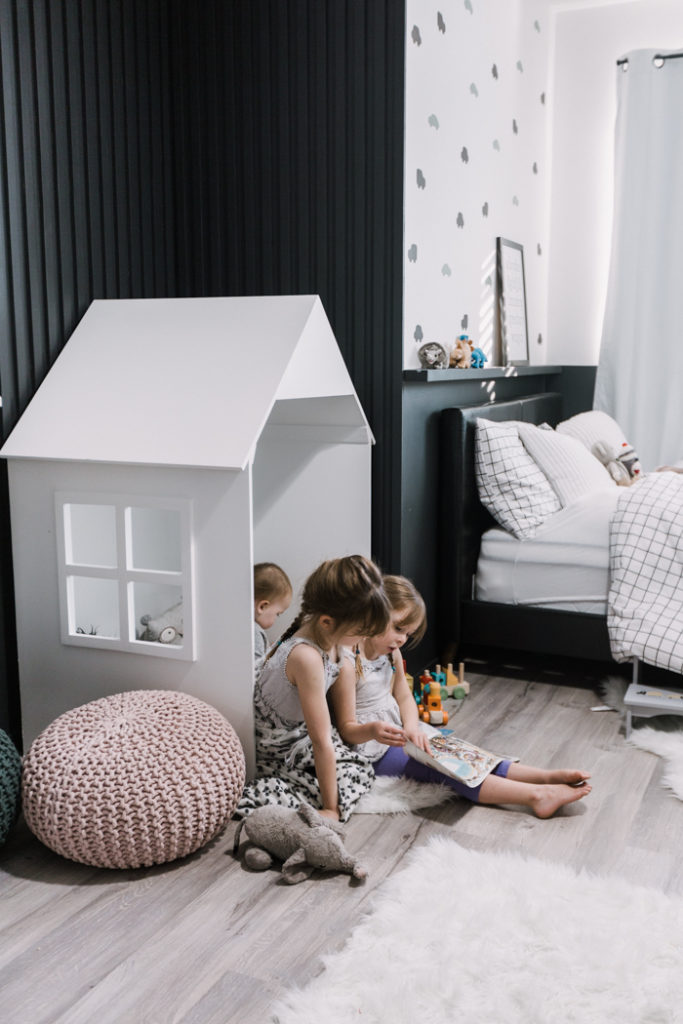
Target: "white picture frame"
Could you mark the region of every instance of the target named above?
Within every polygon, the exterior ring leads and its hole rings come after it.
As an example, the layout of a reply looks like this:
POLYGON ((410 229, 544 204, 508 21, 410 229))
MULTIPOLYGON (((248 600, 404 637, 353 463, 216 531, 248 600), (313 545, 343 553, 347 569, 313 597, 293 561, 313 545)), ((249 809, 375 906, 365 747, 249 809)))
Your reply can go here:
POLYGON ((497 241, 497 277, 501 347, 503 362, 505 366, 524 366, 529 364, 529 351, 523 245, 498 236, 497 241))

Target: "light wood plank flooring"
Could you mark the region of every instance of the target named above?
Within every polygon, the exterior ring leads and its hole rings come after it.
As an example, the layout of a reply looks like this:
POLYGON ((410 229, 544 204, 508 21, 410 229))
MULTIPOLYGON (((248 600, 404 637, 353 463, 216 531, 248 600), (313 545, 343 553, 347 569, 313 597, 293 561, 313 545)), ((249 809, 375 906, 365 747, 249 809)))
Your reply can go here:
MULTIPOLYGON (((594 792, 548 821, 539 821, 525 811, 477 806, 458 801, 407 816, 355 815, 348 824, 347 847, 364 858, 371 872, 365 885, 343 876, 323 876, 294 887, 280 885, 276 873, 249 874, 232 855, 233 823, 213 844, 183 862, 132 872, 109 872, 72 864, 43 847, 20 821, 0 853, 0 1016, 4 1024, 233 1024, 266 1024, 273 999, 292 984, 301 984, 320 970, 319 954, 338 949, 371 900, 374 889, 401 865, 406 853, 435 835, 449 835, 466 847, 481 850, 509 850, 651 885, 672 893, 683 893, 683 805, 659 785, 662 767, 658 758, 625 745, 619 715, 591 711, 603 670, 577 663, 560 673, 541 664, 480 665, 468 670, 473 691, 457 715, 457 732, 490 748, 517 754, 529 764, 585 768, 593 773, 594 792)), ((459 879, 443 879, 440 884, 459 885, 459 879)))

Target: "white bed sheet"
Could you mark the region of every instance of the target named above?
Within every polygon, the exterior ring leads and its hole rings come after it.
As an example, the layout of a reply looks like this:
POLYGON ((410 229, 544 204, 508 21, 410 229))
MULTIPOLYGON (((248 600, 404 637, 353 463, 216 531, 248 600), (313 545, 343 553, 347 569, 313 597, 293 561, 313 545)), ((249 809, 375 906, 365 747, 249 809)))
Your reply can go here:
POLYGON ((614 489, 585 496, 544 522, 533 537, 520 541, 501 528, 491 529, 483 535, 475 583, 475 596, 478 600, 508 604, 529 605, 587 613, 606 614, 609 585, 609 525, 621 488, 614 489))

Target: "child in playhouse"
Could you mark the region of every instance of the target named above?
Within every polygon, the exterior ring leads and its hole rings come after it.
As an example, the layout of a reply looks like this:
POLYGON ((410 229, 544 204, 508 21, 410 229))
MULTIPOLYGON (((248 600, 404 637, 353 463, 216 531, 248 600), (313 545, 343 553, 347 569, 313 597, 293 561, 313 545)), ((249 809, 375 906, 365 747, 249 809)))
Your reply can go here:
POLYGON ((289 606, 292 599, 292 588, 290 580, 282 568, 271 561, 255 564, 253 573, 254 599, 254 654, 255 666, 259 666, 265 657, 269 646, 269 641, 266 632, 289 606))
POLYGON ((488 804, 513 804, 529 807, 539 818, 548 818, 564 805, 580 799, 590 792, 589 773, 578 770, 544 770, 503 759, 477 787, 470 787, 410 757, 402 748, 407 740, 428 752, 428 736, 420 727, 416 703, 406 680, 400 650, 407 640, 419 641, 427 627, 424 600, 410 580, 397 576, 384 576, 384 587, 391 606, 391 622, 383 633, 363 639, 356 649, 355 658, 349 651, 330 693, 337 727, 343 739, 356 750, 365 754, 373 763, 376 776, 401 776, 419 781, 445 783, 468 800, 488 804))
POLYGON ((257 779, 246 786, 236 813, 239 817, 264 804, 276 803, 295 808, 303 800, 318 808, 324 817, 346 821, 358 799, 370 788, 374 775, 369 758, 347 746, 333 729, 326 697, 327 691, 338 675, 344 647, 355 647, 362 638, 383 634, 389 626, 390 608, 379 570, 371 561, 357 554, 324 562, 311 574, 304 587, 299 614, 266 657, 255 685, 254 698, 257 779))

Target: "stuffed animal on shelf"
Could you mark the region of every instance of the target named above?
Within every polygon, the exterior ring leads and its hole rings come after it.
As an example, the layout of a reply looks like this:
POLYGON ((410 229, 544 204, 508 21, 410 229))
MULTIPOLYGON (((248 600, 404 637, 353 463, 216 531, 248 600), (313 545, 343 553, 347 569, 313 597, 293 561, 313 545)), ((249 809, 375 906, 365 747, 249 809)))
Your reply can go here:
POLYGON ((144 628, 139 633, 138 639, 149 642, 156 642, 169 645, 183 636, 183 602, 181 601, 155 617, 149 614, 143 615, 140 619, 140 623, 144 628))
POLYGON ((450 354, 449 366, 452 368, 459 368, 466 369, 471 366, 472 356, 472 346, 467 335, 462 334, 456 339, 450 354))
POLYGON ((599 441, 592 446, 591 451, 605 466, 618 486, 629 486, 642 476, 642 469, 636 453, 632 446, 625 441, 618 449, 605 442, 599 441))
POLYGON ((239 823, 234 838, 233 853, 237 855, 242 827, 253 845, 246 848, 244 858, 246 865, 253 870, 265 870, 272 865, 274 857, 282 861, 282 879, 289 884, 296 884, 308 878, 315 869, 347 872, 361 881, 367 877, 367 870, 347 852, 343 845, 344 827, 337 822, 324 818, 311 806, 303 802, 296 809, 275 805, 260 806, 239 823))
POLYGON ((443 369, 449 367, 449 354, 445 347, 437 342, 427 342, 418 349, 418 357, 422 368, 429 369, 443 369))
POLYGON ((488 358, 480 347, 473 347, 471 355, 471 368, 483 368, 485 363, 488 359, 488 358))

